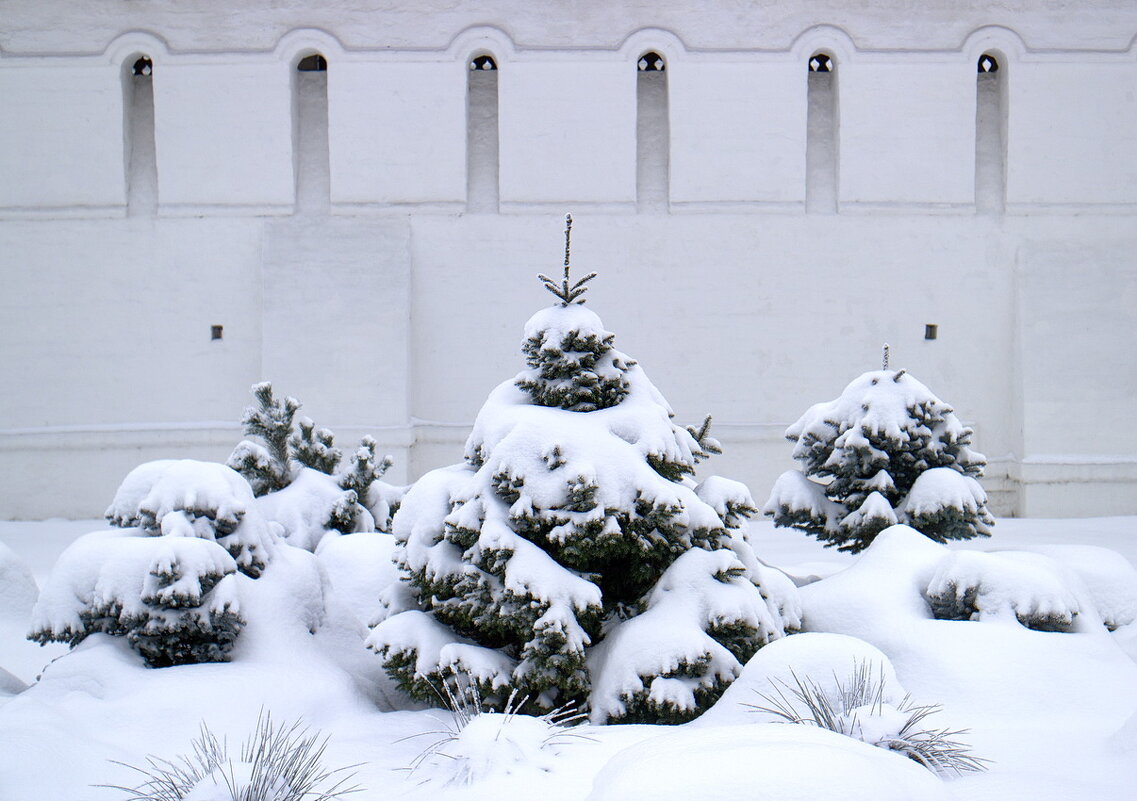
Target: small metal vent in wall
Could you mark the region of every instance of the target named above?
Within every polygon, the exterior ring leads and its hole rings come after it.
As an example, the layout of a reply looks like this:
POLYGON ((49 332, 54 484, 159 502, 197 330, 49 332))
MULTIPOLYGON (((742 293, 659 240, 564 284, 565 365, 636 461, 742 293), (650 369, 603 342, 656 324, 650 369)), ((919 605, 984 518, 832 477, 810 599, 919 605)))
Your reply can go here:
POLYGON ((984 54, 978 59, 977 70, 980 73, 993 73, 999 71, 999 65, 997 60, 992 56, 988 54, 984 54))
POLYGON ((327 61, 321 54, 314 54, 301 59, 297 65, 297 70, 304 72, 323 72, 327 71, 327 61))
POLYGON ((925 324, 925 340, 936 340, 938 337, 938 325, 934 324, 925 324))
POLYGON ((641 57, 637 64, 638 70, 642 72, 661 72, 666 70, 666 63, 660 55, 654 52, 648 52, 641 57))
POLYGON ((132 75, 146 77, 151 75, 153 70, 152 62, 150 58, 144 56, 137 59, 132 68, 132 75))
POLYGON ((211 325, 211 340, 213 341, 222 340, 223 336, 223 325, 211 325))
POLYGON ((468 68, 472 71, 493 71, 498 69, 492 56, 486 55, 475 57, 470 63, 468 68))
POLYGON ((809 61, 809 72, 827 73, 832 72, 833 65, 831 57, 823 53, 820 53, 813 56, 809 61))

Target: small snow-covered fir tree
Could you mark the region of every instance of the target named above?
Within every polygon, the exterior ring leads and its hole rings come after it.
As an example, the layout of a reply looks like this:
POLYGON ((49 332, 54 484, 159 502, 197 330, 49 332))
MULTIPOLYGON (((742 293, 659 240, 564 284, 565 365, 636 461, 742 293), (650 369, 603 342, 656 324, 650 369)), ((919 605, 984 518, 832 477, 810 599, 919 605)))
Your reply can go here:
POLYGON ((960 423, 952 408, 904 370, 884 370, 865 373, 850 383, 836 400, 814 405, 786 431, 786 438, 796 443, 792 454, 802 468, 781 474, 763 510, 777 525, 799 528, 828 545, 856 553, 867 547, 881 530, 898 523, 910 525, 937 542, 987 536, 993 521, 986 508, 986 495, 978 481, 986 464, 984 456, 970 449, 972 429, 960 423))
POLYGON ((232 557, 215 542, 194 537, 154 537, 141 529, 128 529, 94 532, 76 540, 59 558, 34 610, 29 638, 44 644, 54 640, 74 646, 94 632, 124 637, 151 667, 225 661, 245 622, 241 612, 235 576, 238 570, 232 557))
POLYGON ((350 533, 377 530, 389 532, 391 519, 404 490, 378 481, 392 464, 390 456, 378 457, 376 440, 366 435, 346 466, 342 465, 342 452, 334 445, 334 434, 327 428, 318 427, 310 418, 296 415, 302 405, 294 398, 276 399, 270 382, 262 382, 251 388, 258 405, 246 408, 242 421, 247 437, 233 451, 226 464, 246 477, 267 517, 282 524, 287 542, 312 551, 326 532, 350 533))
POLYGON ((277 535, 256 509, 250 485, 238 474, 224 465, 186 460, 167 460, 142 464, 126 476, 105 516, 121 530, 94 532, 78 539, 61 555, 35 607, 30 638, 40 642, 61 641, 74 645, 96 632, 124 637, 151 667, 225 660, 245 622, 239 604, 238 572, 255 579, 264 571, 276 548, 277 535))
POLYGON ((785 577, 759 565, 738 526, 754 505, 744 485, 714 476, 698 486, 690 477, 698 461, 717 448, 706 428, 686 430, 674 424, 668 404, 637 363, 613 348, 614 337, 580 297, 592 275, 571 283, 567 244, 563 282, 541 277, 559 303, 534 315, 525 326, 523 349, 529 369, 496 387, 482 407, 466 446, 466 463, 430 472, 412 487, 394 519, 398 562, 413 592, 396 594, 392 614, 375 628, 368 642, 403 689, 420 700, 437 703, 441 684, 455 675, 472 684, 491 708, 502 709, 513 690, 536 712, 574 702, 590 708, 594 720, 679 722, 694 717, 722 692, 757 648, 799 624, 795 590, 785 577))

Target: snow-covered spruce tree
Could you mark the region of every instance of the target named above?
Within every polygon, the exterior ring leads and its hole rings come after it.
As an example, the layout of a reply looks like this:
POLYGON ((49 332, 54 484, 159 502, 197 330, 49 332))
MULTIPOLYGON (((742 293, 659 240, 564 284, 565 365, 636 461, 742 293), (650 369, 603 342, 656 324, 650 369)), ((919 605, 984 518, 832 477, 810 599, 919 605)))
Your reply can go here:
POLYGON ((36 605, 30 637, 40 642, 63 641, 73 646, 95 632, 125 637, 152 667, 225 660, 244 624, 238 596, 238 571, 253 579, 261 575, 276 549, 276 536, 270 524, 258 514, 250 486, 240 475, 224 465, 186 460, 143 463, 126 476, 105 516, 121 530, 94 532, 78 539, 61 555, 36 605))
POLYGON ((613 348, 613 336, 579 298, 592 275, 571 283, 567 250, 562 282, 540 277, 559 303, 534 315, 525 326, 523 350, 530 368, 495 388, 481 409, 466 445, 466 463, 429 472, 412 487, 395 517, 396 558, 411 592, 392 593, 394 607, 367 640, 401 688, 419 700, 438 703, 444 680, 469 681, 490 708, 502 709, 513 691, 535 712, 575 703, 591 710, 592 720, 679 722, 693 718, 715 700, 759 647, 800 624, 794 587, 783 575, 759 565, 738 526, 754 508, 748 490, 739 483, 713 476, 697 486, 691 478, 696 463, 717 447, 706 431, 678 428, 666 401, 635 362, 613 348))
POLYGON ((988 536, 993 520, 986 509, 986 495, 977 480, 986 464, 984 456, 969 448, 973 431, 960 422, 950 407, 904 370, 884 370, 865 373, 850 383, 836 400, 814 405, 786 431, 786 438, 796 443, 792 454, 802 468, 781 474, 763 510, 777 525, 799 528, 826 544, 855 554, 867 547, 881 530, 898 523, 908 524, 938 542, 988 536))
POLYGON ((390 457, 378 458, 375 440, 365 436, 347 466, 342 465, 342 452, 334 445, 334 434, 327 428, 317 427, 311 419, 297 414, 302 405, 293 397, 277 400, 268 381, 252 387, 258 405, 246 408, 242 421, 249 438, 239 443, 226 463, 246 477, 258 498, 258 503, 265 515, 283 526, 285 539, 291 544, 313 551, 326 532, 346 533, 390 530, 391 517, 401 498, 402 490, 378 480, 392 464, 390 457))

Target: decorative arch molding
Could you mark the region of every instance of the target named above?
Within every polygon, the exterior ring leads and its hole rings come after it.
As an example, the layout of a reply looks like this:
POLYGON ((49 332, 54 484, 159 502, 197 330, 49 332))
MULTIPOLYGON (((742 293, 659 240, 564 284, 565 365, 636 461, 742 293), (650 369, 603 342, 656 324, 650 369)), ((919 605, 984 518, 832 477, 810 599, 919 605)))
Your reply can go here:
POLYGON ((144 55, 156 61, 166 60, 170 54, 168 43, 161 36, 145 31, 137 30, 124 33, 110 42, 103 52, 101 58, 107 64, 113 66, 122 66, 129 60, 144 55))
POLYGON ((481 56, 491 56, 500 70, 502 63, 516 60, 517 49, 511 38, 503 31, 493 26, 477 26, 463 30, 455 36, 445 50, 446 56, 465 65, 468 61, 481 56))
POLYGON ((1000 67, 1006 67, 1009 61, 1023 62, 1029 51, 1021 37, 1014 30, 1001 26, 985 26, 974 31, 965 39, 960 49, 967 63, 975 63, 984 53, 991 53, 1000 61, 1000 67))
POLYGON ((673 32, 658 28, 645 28, 628 35, 617 50, 621 59, 633 64, 647 52, 654 52, 661 56, 668 66, 686 59, 688 55, 688 50, 682 40, 673 32))
POLYGON ((851 36, 841 28, 827 25, 820 25, 809 29, 798 36, 791 45, 790 51, 795 61, 806 63, 811 57, 819 52, 828 53, 839 65, 853 62, 858 50, 851 36))
POLYGON ((293 29, 281 37, 272 53, 278 61, 286 64, 294 69, 300 60, 308 56, 318 54, 324 56, 329 62, 338 61, 344 57, 345 49, 340 41, 334 35, 324 30, 313 28, 293 29))

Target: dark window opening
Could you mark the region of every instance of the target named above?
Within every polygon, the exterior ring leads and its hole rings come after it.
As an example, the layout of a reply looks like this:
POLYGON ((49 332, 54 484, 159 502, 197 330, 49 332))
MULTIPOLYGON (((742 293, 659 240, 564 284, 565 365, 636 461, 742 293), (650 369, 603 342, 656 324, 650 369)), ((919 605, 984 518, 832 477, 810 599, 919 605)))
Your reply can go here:
POLYGON ((223 325, 211 325, 211 341, 221 340, 223 337, 223 325))
POLYGON ((813 56, 809 61, 809 72, 828 73, 833 71, 833 66, 831 57, 822 53, 813 56))
POLYGON ((470 71, 493 71, 497 70, 497 66, 492 56, 487 55, 483 55, 474 58, 469 65, 470 71))
POLYGON ((132 66, 132 75, 145 77, 152 75, 153 67, 151 59, 147 57, 139 57, 132 66))
POLYGON ((301 72, 323 72, 327 71, 327 62, 324 56, 318 54, 314 54, 301 59, 297 65, 297 70, 301 72))
POLYGON ((980 73, 993 73, 999 71, 999 65, 997 59, 989 54, 984 54, 978 59, 977 70, 980 73))
POLYGON ((652 52, 648 52, 641 57, 637 64, 638 70, 642 72, 661 72, 666 70, 666 64, 664 60, 658 53, 652 52))

